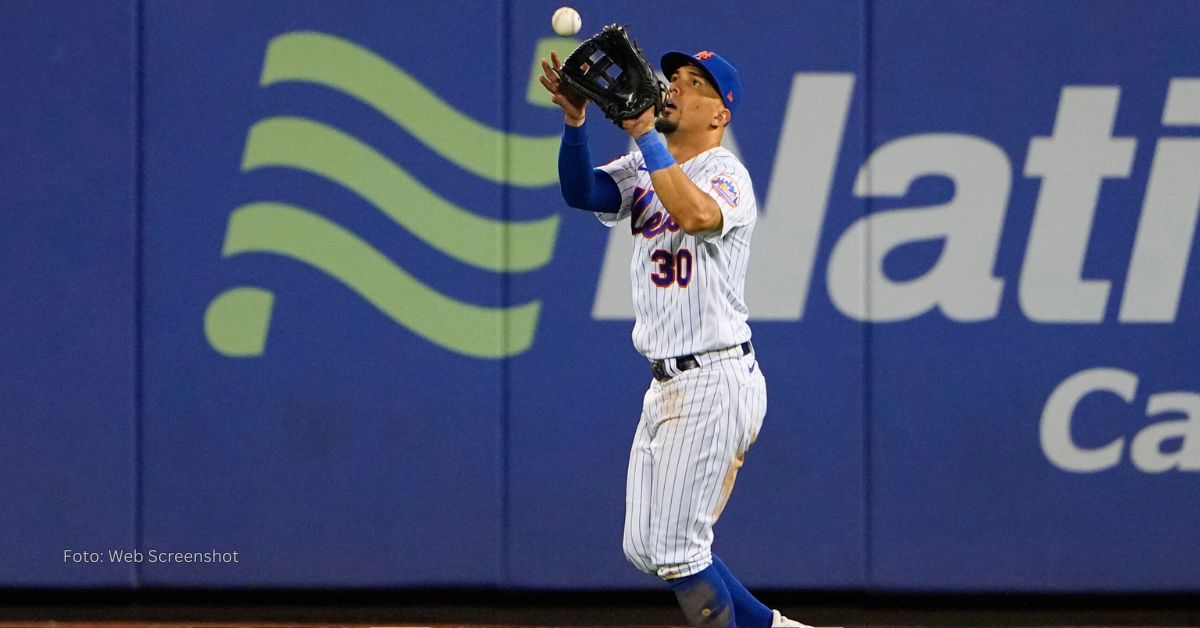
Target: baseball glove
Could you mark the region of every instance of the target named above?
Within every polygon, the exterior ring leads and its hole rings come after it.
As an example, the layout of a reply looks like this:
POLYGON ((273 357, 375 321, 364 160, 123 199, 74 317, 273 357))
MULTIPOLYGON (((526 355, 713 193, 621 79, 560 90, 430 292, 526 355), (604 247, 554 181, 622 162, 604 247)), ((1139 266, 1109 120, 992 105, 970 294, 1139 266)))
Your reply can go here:
POLYGON ((629 36, 625 26, 614 24, 604 27, 600 32, 578 46, 562 64, 559 75, 568 85, 595 103, 608 119, 619 125, 622 120, 634 118, 650 107, 654 107, 656 115, 662 111, 665 87, 645 58, 640 48, 629 36))

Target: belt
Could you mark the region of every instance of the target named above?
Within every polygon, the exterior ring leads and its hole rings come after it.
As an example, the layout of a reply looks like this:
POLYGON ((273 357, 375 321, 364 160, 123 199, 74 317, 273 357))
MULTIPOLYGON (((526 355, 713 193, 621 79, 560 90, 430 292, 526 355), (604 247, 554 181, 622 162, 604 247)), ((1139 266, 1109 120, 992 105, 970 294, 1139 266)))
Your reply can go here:
MULTIPOLYGON (((677 374, 700 366, 696 354, 651 361, 651 368, 654 378, 660 382, 667 382, 677 374), (669 368, 673 366, 676 372, 672 373, 669 368)), ((742 351, 742 355, 746 355, 752 352, 753 348, 750 340, 739 345, 742 351)), ((738 347, 731 347, 722 351, 733 349, 738 347)))

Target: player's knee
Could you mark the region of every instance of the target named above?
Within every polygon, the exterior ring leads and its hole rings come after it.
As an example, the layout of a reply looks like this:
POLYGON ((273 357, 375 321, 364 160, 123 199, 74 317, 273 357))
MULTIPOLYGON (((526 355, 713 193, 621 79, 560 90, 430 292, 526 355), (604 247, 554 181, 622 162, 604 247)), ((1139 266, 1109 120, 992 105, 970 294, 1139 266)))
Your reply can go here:
POLYGON ((640 571, 649 575, 657 575, 657 567, 650 556, 640 550, 638 542, 630 537, 626 536, 623 543, 623 549, 626 559, 636 568, 640 571))

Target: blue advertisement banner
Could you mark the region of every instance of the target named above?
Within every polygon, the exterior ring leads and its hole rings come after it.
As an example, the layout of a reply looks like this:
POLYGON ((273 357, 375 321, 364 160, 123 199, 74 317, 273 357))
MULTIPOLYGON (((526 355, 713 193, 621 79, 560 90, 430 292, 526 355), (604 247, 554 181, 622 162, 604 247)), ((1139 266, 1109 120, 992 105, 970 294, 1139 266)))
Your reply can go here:
POLYGON ((869 272, 874 324, 870 332, 871 551, 874 585, 886 588, 996 590, 1188 590, 1200 586, 1192 540, 1200 519, 1197 501, 1200 347, 1197 339, 1200 287, 1192 259, 1200 194, 1195 175, 1200 164, 1200 44, 1183 25, 1200 19, 1200 8, 1191 3, 878 3, 873 14, 871 144, 866 183, 856 191, 871 202, 869 272))
MULTIPOLYGON (((5 5, 3 84, 25 87, 0 105, 4 125, 2 276, 9 341, 0 349, 3 437, 0 441, 0 498, 30 507, 0 513, 0 586, 337 587, 486 586, 549 589, 659 588, 627 563, 621 549, 627 456, 651 371, 631 343, 630 231, 564 205, 556 172, 562 117, 536 80, 539 58, 565 53, 607 23, 626 23, 653 63, 667 50, 714 50, 736 63, 746 89, 724 144, 747 165, 760 208, 746 292, 755 349, 768 384, 768 415, 716 530, 715 550, 751 588, 895 591, 1189 591, 1198 589, 1196 481, 1200 470, 1200 294, 1193 259, 1200 202, 1200 10, 1194 2, 849 2, 698 4, 664 22, 663 8, 621 0, 578 4, 584 28, 575 38, 554 37, 548 23, 559 2, 318 2, 136 2, 54 14, 33 2, 5 5), (105 560, 75 562, 63 549, 100 552, 105 560)), ((596 114, 588 121, 593 158, 607 162, 631 150, 629 137, 596 114)))
POLYGON ((135 581, 131 566, 100 562, 100 548, 132 546, 135 542, 136 268, 135 39, 132 7, 121 2, 80 6, 74 2, 6 3, 0 8, 0 81, 4 87, 0 105, 0 329, 0 489, 0 585, 131 587, 135 581))
POLYGON ((464 6, 430 5, 418 15, 393 2, 361 3, 348 13, 341 5, 231 2, 198 7, 183 3, 146 5, 146 82, 145 545, 241 553, 237 564, 142 564, 148 584, 431 585, 497 583, 501 572, 501 393, 505 322, 530 316, 527 309, 505 307, 502 279, 509 263, 498 235, 504 233, 502 143, 463 145, 502 137, 500 9, 467 22, 453 39, 433 37, 433 26, 457 20, 464 6))

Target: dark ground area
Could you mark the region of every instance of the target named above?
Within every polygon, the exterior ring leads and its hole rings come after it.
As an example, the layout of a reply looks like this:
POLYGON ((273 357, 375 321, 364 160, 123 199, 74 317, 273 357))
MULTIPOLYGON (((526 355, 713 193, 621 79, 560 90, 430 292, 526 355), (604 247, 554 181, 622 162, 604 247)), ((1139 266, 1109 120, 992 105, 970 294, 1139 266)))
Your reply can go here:
MULTIPOLYGON (((157 590, 135 592, 95 590, 77 591, 0 590, 0 625, 195 624, 222 625, 379 625, 648 626, 678 626, 684 622, 669 591, 637 591, 549 592, 443 589, 390 591, 364 591, 242 589, 221 591, 157 590)), ((824 626, 1200 626, 1200 594, 1130 596, 993 594, 979 595, 873 594, 858 592, 823 592, 761 591, 759 597, 797 621, 824 626)))

